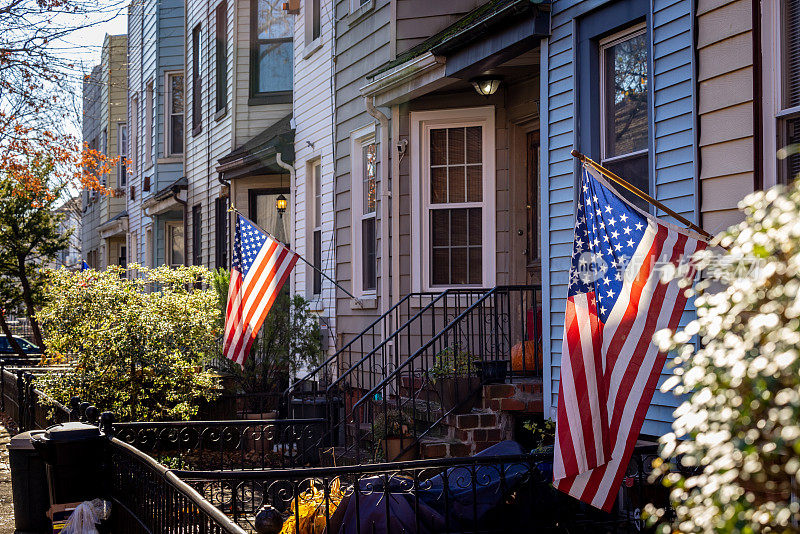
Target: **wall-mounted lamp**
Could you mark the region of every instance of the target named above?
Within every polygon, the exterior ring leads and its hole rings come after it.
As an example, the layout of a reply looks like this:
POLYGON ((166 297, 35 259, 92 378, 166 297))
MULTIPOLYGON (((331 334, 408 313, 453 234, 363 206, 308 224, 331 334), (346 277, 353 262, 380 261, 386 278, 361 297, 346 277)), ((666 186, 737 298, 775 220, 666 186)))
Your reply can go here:
POLYGON ((285 212, 288 204, 287 200, 283 194, 280 194, 276 200, 276 209, 278 213, 281 218, 285 212))
POLYGON ((487 97, 495 93, 498 89, 502 80, 497 77, 486 76, 473 79, 471 82, 477 93, 483 96, 487 97))

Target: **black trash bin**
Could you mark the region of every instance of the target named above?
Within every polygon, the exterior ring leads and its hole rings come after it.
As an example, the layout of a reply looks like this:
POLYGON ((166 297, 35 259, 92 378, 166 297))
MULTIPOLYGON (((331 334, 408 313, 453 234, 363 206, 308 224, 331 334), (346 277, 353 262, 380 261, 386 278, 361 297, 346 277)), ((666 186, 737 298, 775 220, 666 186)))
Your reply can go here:
POLYGON ((98 427, 78 422, 71 422, 53 426, 33 438, 34 447, 41 453, 46 465, 50 501, 50 505, 76 503, 107 496, 108 482, 104 472, 107 441, 101 434, 98 427))
POLYGON ((30 434, 41 434, 43 431, 31 431, 18 434, 12 437, 8 446, 11 475, 15 525, 17 534, 37 534, 51 532, 51 524, 46 514, 49 507, 48 489, 45 464, 40 454, 34 448, 30 434))

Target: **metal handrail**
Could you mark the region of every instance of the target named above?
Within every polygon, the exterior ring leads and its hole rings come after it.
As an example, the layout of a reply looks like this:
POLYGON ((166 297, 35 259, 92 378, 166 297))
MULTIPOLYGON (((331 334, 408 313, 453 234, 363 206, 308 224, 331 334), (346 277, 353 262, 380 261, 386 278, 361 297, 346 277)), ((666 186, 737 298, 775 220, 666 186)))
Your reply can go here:
POLYGON ((466 293, 480 293, 488 290, 482 289, 452 289, 452 288, 436 294, 437 296, 404 323, 377 345, 368 353, 344 372, 330 385, 325 389, 328 394, 347 376, 352 373, 363 363, 380 349, 387 345, 389 341, 393 339, 402 331, 407 329, 410 325, 442 299, 455 294, 466 293))
POLYGON ((414 296, 419 296, 427 293, 411 293, 404 297, 376 319, 350 341, 328 358, 322 363, 299 380, 288 387, 283 394, 284 398, 288 398, 291 393, 296 390, 299 385, 309 380, 315 375, 330 365, 330 363, 339 358, 340 354, 352 347, 352 345, 376 326, 380 322, 387 318, 392 313, 402 304, 414 296))
POLYGON ((118 439, 112 438, 109 443, 130 455, 163 478, 168 485, 188 499, 213 521, 217 527, 221 528, 223 532, 230 534, 247 534, 242 528, 232 521, 222 512, 206 500, 194 489, 182 480, 174 473, 146 454, 118 439))
POLYGON ((249 470, 204 471, 182 470, 170 470, 182 479, 190 480, 197 479, 217 480, 235 478, 245 480, 254 480, 266 478, 289 479, 299 475, 304 478, 327 477, 333 477, 350 474, 363 474, 387 471, 401 471, 411 469, 423 469, 431 467, 446 467, 468 465, 490 465, 502 463, 552 461, 553 456, 552 452, 533 452, 524 454, 440 458, 364 464, 328 467, 307 467, 300 469, 272 469, 260 471, 249 470))

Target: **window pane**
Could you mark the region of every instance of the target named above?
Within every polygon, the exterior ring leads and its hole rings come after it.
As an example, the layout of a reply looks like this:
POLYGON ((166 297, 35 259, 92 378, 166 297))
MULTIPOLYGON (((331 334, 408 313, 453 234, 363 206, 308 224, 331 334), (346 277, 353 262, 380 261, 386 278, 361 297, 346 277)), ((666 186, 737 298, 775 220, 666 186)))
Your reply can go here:
POLYGON ((257 38, 260 40, 269 39, 290 38, 293 34, 293 21, 282 7, 284 0, 258 0, 257 38))
POLYGON ((432 285, 446 285, 450 283, 449 270, 449 248, 434 248, 432 256, 432 285))
POLYGON ((605 49, 605 60, 606 70, 605 74, 606 130, 606 158, 617 156, 648 148, 648 47, 646 34, 642 34, 605 49))
POLYGON ((784 100, 783 107, 792 107, 800 105, 800 3, 796 1, 790 1, 785 4, 784 18, 786 22, 784 28, 785 33, 784 38, 786 50, 786 94, 784 100))
POLYGON ((467 176, 467 202, 482 202, 482 166, 478 165, 469 165, 466 170, 467 176))
POLYGON ((313 272, 313 281, 312 294, 317 295, 321 294, 322 278, 321 274, 322 264, 322 254, 321 231, 317 230, 313 232, 313 262, 315 269, 313 272))
POLYGON ((431 154, 431 165, 445 165, 447 162, 446 145, 447 147, 447 131, 444 129, 432 129, 430 132, 431 154))
POLYGON ((363 146, 362 151, 363 156, 362 163, 362 168, 364 173, 363 182, 363 198, 362 205, 364 214, 375 212, 377 199, 377 146, 374 142, 363 146))
POLYGON ((431 203, 443 203, 447 202, 447 167, 431 168, 431 203))
MULTIPOLYGON (((633 185, 645 192, 649 192, 649 166, 647 153, 642 155, 606 163, 607 168, 633 185)), ((644 211, 649 211, 649 204, 645 201, 637 196, 617 186, 616 190, 621 193, 624 197, 644 211)))
POLYGON ((448 202, 453 203, 461 203, 466 200, 465 181, 465 170, 463 166, 448 167, 449 175, 449 193, 448 202))
POLYGON ((450 210, 433 210, 431 213, 432 226, 431 230, 432 238, 432 243, 434 247, 441 246, 448 246, 450 235, 449 219, 450 210))
POLYGON ((288 91, 292 89, 293 49, 292 41, 287 42, 277 42, 261 44, 258 47, 258 92, 288 91))
POLYGON ((466 163, 482 163, 482 127, 478 126, 466 128, 466 163))
POLYGON ((468 268, 467 253, 468 249, 465 247, 451 248, 451 279, 450 284, 468 284, 468 268))
POLYGON ((467 209, 456 209, 454 210, 450 210, 451 224, 450 241, 452 246, 463 246, 467 245, 468 228, 467 221, 467 209))
POLYGON ((469 229, 469 245, 476 245, 480 246, 482 243, 482 208, 471 208, 468 215, 469 221, 468 227, 469 229))
POLYGON ((184 104, 183 75, 170 76, 171 114, 184 113, 184 104))
POLYGON ((482 284, 482 249, 479 247, 470 247, 469 252, 469 283, 472 284, 478 285, 482 284))
POLYGON ((313 169, 314 191, 315 198, 314 217, 313 223, 315 228, 321 226, 322 203, 321 186, 321 164, 315 164, 313 169))
POLYGON ((362 259, 363 263, 362 280, 363 290, 372 290, 376 289, 377 283, 377 268, 376 264, 377 256, 377 242, 376 244, 375 218, 371 217, 362 221, 362 259))
POLYGON ((184 119, 183 115, 174 115, 171 119, 171 154, 179 154, 183 153, 183 127, 184 119))
POLYGON ((455 164, 463 164, 465 156, 464 135, 464 128, 450 128, 448 131, 448 164, 452 165, 455 164))
POLYGON ((179 225, 169 225, 169 231, 171 248, 170 255, 170 265, 180 265, 184 263, 184 258, 183 254, 184 246, 184 235, 183 226, 179 225))

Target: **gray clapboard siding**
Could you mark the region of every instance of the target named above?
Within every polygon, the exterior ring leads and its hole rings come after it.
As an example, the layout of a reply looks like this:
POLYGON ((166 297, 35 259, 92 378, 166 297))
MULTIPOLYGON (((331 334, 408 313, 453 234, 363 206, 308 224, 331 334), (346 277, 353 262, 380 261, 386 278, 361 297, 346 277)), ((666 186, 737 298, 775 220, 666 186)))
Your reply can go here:
POLYGON ((698 72, 699 88, 699 129, 700 171, 703 225, 708 231, 717 232, 740 221, 742 216, 737 207, 737 202, 754 189, 754 136, 752 3, 746 0, 698 0, 697 11, 698 72))

